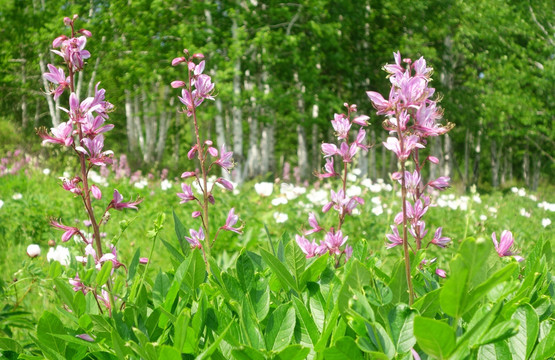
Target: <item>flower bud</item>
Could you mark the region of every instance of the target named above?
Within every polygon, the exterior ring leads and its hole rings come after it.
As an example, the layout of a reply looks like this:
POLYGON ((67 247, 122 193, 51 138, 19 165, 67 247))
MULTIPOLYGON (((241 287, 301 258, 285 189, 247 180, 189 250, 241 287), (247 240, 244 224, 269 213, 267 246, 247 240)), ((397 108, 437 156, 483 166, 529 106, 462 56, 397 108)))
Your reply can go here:
POLYGON ((204 59, 204 55, 200 53, 195 53, 194 55, 193 53, 193 58, 200 59, 204 59))
POLYGON ((56 245, 56 244, 55 240, 50 239, 48 242, 48 246, 51 247, 55 247, 56 245))
POLYGON ((199 211, 195 211, 192 213, 192 217, 195 218, 197 218, 201 216, 201 212, 199 211))
POLYGON ((72 22, 72 20, 68 17, 64 17, 63 21, 66 26, 70 26, 72 22))
POLYGON ((172 66, 175 66, 181 63, 186 61, 185 57, 177 57, 172 60, 172 66))
POLYGON ((176 88, 185 87, 186 85, 187 84, 183 81, 177 80, 176 81, 172 81, 171 84, 172 88, 176 88))
POLYGON ((148 258, 144 257, 140 257, 139 262, 141 264, 147 264, 149 260, 148 258))
POLYGON ((208 152, 211 156, 216 157, 218 156, 218 151, 217 149, 213 147, 209 147, 208 150, 208 152))
POLYGON ((92 37, 92 33, 88 30, 84 29, 79 29, 81 30, 77 31, 88 38, 92 37))
POLYGON ((41 252, 40 246, 36 244, 32 244, 27 247, 27 255, 32 258, 39 256, 41 252))
POLYGON ((61 46, 62 42, 68 39, 66 35, 62 35, 60 36, 59 36, 55 39, 54 40, 52 44, 52 47, 57 48, 61 46))
POLYGON ((186 171, 188 172, 183 172, 181 176, 181 178, 185 179, 191 177, 195 176, 196 173, 192 171, 186 171))
POLYGON ((437 164, 439 163, 439 159, 436 157, 432 156, 428 156, 428 161, 433 162, 431 163, 437 164))
POLYGON ((186 56, 186 57, 190 57, 188 56, 190 55, 188 49, 184 49, 183 52, 186 56))

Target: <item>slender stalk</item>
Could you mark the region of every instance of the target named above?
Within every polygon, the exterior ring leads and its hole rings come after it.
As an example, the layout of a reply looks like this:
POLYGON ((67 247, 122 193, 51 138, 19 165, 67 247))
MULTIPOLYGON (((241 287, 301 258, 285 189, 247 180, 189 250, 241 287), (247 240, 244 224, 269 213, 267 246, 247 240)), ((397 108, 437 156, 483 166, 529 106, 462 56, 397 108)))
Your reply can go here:
MULTIPOLYGON (((408 245, 407 222, 406 197, 406 192, 405 165, 405 159, 400 159, 401 169, 401 175, 402 206, 403 218, 403 248, 405 264, 405 269, 407 282, 409 293, 409 306, 412 306, 414 299, 414 291, 412 283, 410 261, 408 245)), ((400 129, 398 133, 400 142, 400 149, 401 155, 404 151, 404 143, 402 134, 401 134, 400 129)))

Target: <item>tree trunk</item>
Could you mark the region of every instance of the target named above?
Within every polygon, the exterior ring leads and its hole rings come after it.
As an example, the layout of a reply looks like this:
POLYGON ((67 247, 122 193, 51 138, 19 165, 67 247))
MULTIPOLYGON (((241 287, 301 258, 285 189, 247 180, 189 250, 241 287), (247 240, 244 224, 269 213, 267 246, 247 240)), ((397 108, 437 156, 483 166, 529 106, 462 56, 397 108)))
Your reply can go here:
POLYGON ((298 73, 294 72, 294 81, 296 85, 298 98, 297 101, 297 110, 300 117, 296 126, 297 138, 298 143, 297 146, 297 154, 299 177, 301 181, 305 180, 307 178, 308 168, 308 154, 307 147, 306 132, 304 128, 305 110, 305 105, 304 98, 305 88, 300 81, 298 73))
MULTIPOLYGON (((386 154, 386 149, 382 142, 381 147, 381 179, 385 180, 387 177, 387 173, 386 154)), ((382 141, 385 141, 386 141, 386 134, 384 133, 382 133, 382 141)))
POLYGON ((445 134, 444 139, 444 161, 443 176, 447 176, 451 178, 453 177, 454 172, 453 149, 451 140, 449 134, 445 134))
POLYGON ((465 144, 464 165, 464 183, 465 189, 467 189, 468 191, 469 185, 469 171, 470 149, 470 145, 472 141, 472 135, 469 128, 466 129, 465 140, 465 144))
MULTIPOLYGON (((242 166, 243 164, 243 137, 242 120, 241 97, 241 59, 240 55, 237 55, 233 67, 233 104, 232 111, 233 133, 233 145, 234 159, 236 163, 236 166, 233 171, 235 177, 234 181, 240 184, 243 182, 242 166)), ((234 44, 240 42, 239 37, 237 19, 233 16, 231 31, 234 44)))
POLYGON ((125 104, 126 126, 126 131, 128 142, 128 153, 132 154, 136 154, 138 145, 137 141, 137 137, 135 136, 134 125, 133 105, 131 101, 131 96, 129 90, 125 89, 125 104))
POLYGON ((497 144, 496 140, 495 139, 491 139, 491 160, 492 182, 492 186, 496 189, 499 185, 499 167, 500 163, 498 155, 497 144))
POLYGON ((475 150, 476 154, 475 156, 473 168, 473 177, 472 184, 477 184, 479 180, 479 169, 481 153, 481 143, 482 127, 480 122, 478 132, 476 140, 476 146, 475 150))
POLYGON ((530 173, 530 162, 529 149, 529 145, 530 144, 526 143, 525 150, 523 158, 523 176, 526 186, 529 188, 531 184, 530 173))
MULTIPOLYGON (((163 156, 167 137, 167 133, 169 125, 169 114, 166 108, 162 110, 160 117, 160 122, 158 136, 158 140, 156 146, 156 160, 159 164, 162 160, 163 156)), ((166 103, 165 102, 169 95, 169 87, 164 85, 164 90, 163 94, 162 103, 166 103)), ((170 109, 172 109, 175 101, 175 97, 171 97, 169 103, 170 109)))
POLYGON ((535 160, 534 158, 533 167, 533 173, 531 191, 536 191, 539 185, 540 176, 541 170, 541 158, 540 154, 537 154, 535 160))

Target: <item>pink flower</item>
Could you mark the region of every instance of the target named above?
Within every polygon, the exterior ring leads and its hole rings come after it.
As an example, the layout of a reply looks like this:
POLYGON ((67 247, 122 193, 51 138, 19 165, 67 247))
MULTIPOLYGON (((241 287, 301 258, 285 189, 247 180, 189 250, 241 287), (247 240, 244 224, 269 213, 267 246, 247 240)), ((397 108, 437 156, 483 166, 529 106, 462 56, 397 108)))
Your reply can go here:
POLYGON ((305 237, 307 235, 308 235, 322 231, 323 230, 325 230, 319 225, 315 215, 312 211, 309 215, 308 220, 308 222, 311 227, 311 229, 304 232, 305 237))
POLYGON ((83 340, 90 342, 94 342, 94 337, 93 339, 90 335, 86 334, 77 334, 79 335, 74 335, 77 337, 83 340))
POLYGON ((232 155, 233 157, 233 152, 229 151, 230 152, 226 151, 225 145, 224 143, 221 147, 220 154, 220 158, 215 161, 214 163, 229 172, 230 170, 233 166, 232 155))
POLYGON ((73 290, 76 292, 80 291, 84 293, 82 294, 86 294, 88 291, 86 286, 82 283, 80 278, 79 277, 78 273, 76 273, 75 278, 69 278, 69 284, 73 286, 73 290))
POLYGON ((447 189, 449 186, 450 177, 443 177, 443 176, 429 182, 428 185, 429 186, 433 188, 441 191, 447 189))
POLYGON ((348 118, 343 114, 335 114, 334 116, 334 120, 331 121, 333 127, 335 131, 337 136, 342 139, 346 139, 348 135, 348 133, 351 127, 351 124, 348 118))
POLYGON ((438 227, 431 242, 431 243, 443 248, 447 246, 451 240, 450 238, 446 237, 442 237, 442 227, 438 227))
POLYGON ((220 184, 222 187, 228 190, 232 191, 233 189, 233 184, 229 181, 221 177, 216 179, 216 183, 220 184))
POLYGON ((416 224, 411 224, 410 228, 409 229, 409 233, 416 239, 422 240, 426 235, 427 235, 428 231, 425 227, 425 222, 423 221, 417 221, 416 224))
POLYGON ((111 124, 104 125, 105 118, 99 115, 95 117, 91 113, 87 113, 81 125, 82 130, 84 135, 93 138, 98 135, 105 132, 112 130, 115 125, 111 124))
POLYGON ((182 199, 179 204, 183 204, 196 199, 196 198, 193 194, 192 190, 190 186, 182 182, 181 187, 182 187, 183 193, 177 193, 177 196, 182 199))
POLYGON ((171 83, 171 87, 174 88, 178 88, 187 86, 185 82, 180 80, 175 80, 177 81, 172 81, 171 83))
POLYGON ((71 78, 65 76, 63 68, 58 68, 48 63, 49 73, 44 73, 43 76, 44 78, 53 83, 59 85, 54 91, 54 100, 58 99, 60 95, 64 92, 65 89, 70 87, 69 83, 71 78))
POLYGON ((338 149, 336 145, 335 144, 323 143, 321 146, 321 148, 325 158, 328 157, 335 155, 338 153, 338 149))
POLYGON ((389 249, 399 245, 403 245, 403 240, 400 236, 397 227, 391 225, 391 227, 393 234, 387 234, 386 237, 390 243, 385 246, 389 249))
POLYGON ((298 245, 306 256, 306 258, 311 258, 317 255, 321 255, 327 251, 327 248, 319 245, 314 241, 311 242, 303 236, 295 235, 295 239, 298 245))
POLYGON ((440 277, 445 278, 446 276, 446 271, 442 269, 439 269, 439 268, 435 270, 435 273, 440 277))
POLYGON ((186 106, 186 112, 188 117, 192 116, 193 112, 193 109, 196 108, 201 105, 204 99, 205 98, 197 96, 198 93, 195 89, 192 93, 187 89, 183 89, 182 92, 182 96, 177 98, 186 106))
POLYGON ((331 228, 329 232, 325 235, 324 242, 328 249, 330 253, 330 254, 334 254, 339 255, 342 251, 338 248, 340 247, 347 241, 348 237, 348 236, 343 237, 341 230, 335 232, 333 228, 331 228))
POLYGON ((139 263, 145 265, 149 262, 149 259, 146 257, 140 257, 139 259, 139 263))
POLYGON ((79 228, 66 226, 61 223, 56 221, 52 219, 51 218, 50 225, 56 228, 58 228, 65 231, 61 238, 62 242, 66 242, 71 239, 74 235, 79 234, 80 234, 80 230, 78 229, 79 228))
POLYGON ((315 173, 316 176, 321 179, 333 177, 340 175, 335 171, 334 165, 334 161, 333 157, 330 157, 326 159, 326 163, 324 166, 324 173, 315 173))
POLYGON ((392 137, 387 138, 386 142, 383 142, 384 147, 385 147, 389 150, 393 151, 400 160, 406 160, 409 156, 414 148, 424 148, 424 145, 418 143, 419 139, 416 135, 412 135, 404 137, 404 148, 401 150, 399 139, 392 137))
POLYGON ((355 117, 352 121, 353 123, 364 127, 368 125, 367 121, 371 118, 370 117, 366 115, 362 115, 355 117))
POLYGON ((42 144, 49 143, 55 143, 60 144, 65 146, 69 146, 73 144, 73 125, 69 122, 62 122, 56 127, 51 129, 52 137, 46 133, 46 129, 42 128, 38 130, 37 134, 43 139, 42 144))
POLYGON ((195 86, 198 92, 198 96, 201 98, 210 100, 214 100, 214 97, 212 96, 215 84, 211 82, 211 77, 207 75, 203 74, 202 74, 200 75, 199 75, 195 82, 195 86))
POLYGON ((60 41, 57 38, 53 43, 53 45, 60 45, 61 47, 60 51, 56 50, 52 50, 52 52, 62 57, 67 64, 75 71, 79 71, 83 68, 84 62, 83 60, 90 57, 90 52, 84 49, 87 40, 85 36, 81 36, 77 38, 67 38, 60 41))
POLYGON ((99 200, 101 199, 102 195, 101 191, 96 185, 92 185, 91 188, 91 190, 93 197, 99 200))
POLYGON ((234 213, 234 208, 232 208, 229 212, 226 221, 225 225, 221 227, 221 229, 230 231, 234 232, 238 234, 242 234, 242 230, 243 226, 242 224, 239 228, 235 228, 233 227, 238 221, 238 217, 239 216, 234 213))
POLYGON ((392 108, 391 104, 386 100, 384 99, 382 95, 376 92, 370 91, 366 91, 367 95, 372 103, 373 107, 377 110, 377 115, 389 114, 391 112, 392 108))
POLYGON ((172 60, 172 66, 176 66, 181 63, 187 61, 185 57, 177 57, 172 60))
POLYGON ((74 177, 74 178, 70 180, 66 178, 61 178, 62 182, 62 187, 66 190, 71 192, 77 195, 81 194, 82 192, 81 188, 77 185, 81 180, 80 178, 76 177, 74 177))
POLYGON ((192 229, 190 229, 190 233, 191 237, 186 237, 185 235, 185 239, 190 243, 192 248, 202 248, 201 242, 199 241, 204 241, 205 237, 202 227, 200 227, 198 232, 192 229))
POLYGON ((512 233, 508 230, 504 230, 501 235, 499 243, 497 241, 495 232, 492 233, 492 240, 494 244, 496 251, 500 257, 513 256, 516 260, 520 262, 525 259, 519 256, 511 249, 513 244, 514 240, 512 233))
POLYGON ((343 162, 347 162, 347 163, 351 162, 353 157, 355 156, 358 151, 358 146, 356 142, 353 142, 350 146, 345 142, 343 142, 340 147, 337 153, 342 156, 343 160, 343 162))
POLYGON ((100 166, 104 166, 113 162, 112 158, 113 152, 111 151, 102 151, 104 144, 104 136, 101 134, 92 139, 88 138, 83 138, 82 141, 83 145, 88 149, 88 152, 81 147, 76 148, 76 150, 80 151, 89 156, 89 160, 92 164, 100 166))
POLYGON ((114 189, 113 199, 110 206, 117 210, 120 210, 124 208, 137 209, 135 210, 139 209, 135 206, 139 204, 144 200, 138 197, 135 201, 127 202, 122 202, 123 198, 123 196, 116 190, 118 189, 114 189))
POLYGON ((185 179, 188 178, 195 176, 196 176, 196 172, 192 171, 187 171, 189 172, 183 172, 181 176, 181 178, 185 179))

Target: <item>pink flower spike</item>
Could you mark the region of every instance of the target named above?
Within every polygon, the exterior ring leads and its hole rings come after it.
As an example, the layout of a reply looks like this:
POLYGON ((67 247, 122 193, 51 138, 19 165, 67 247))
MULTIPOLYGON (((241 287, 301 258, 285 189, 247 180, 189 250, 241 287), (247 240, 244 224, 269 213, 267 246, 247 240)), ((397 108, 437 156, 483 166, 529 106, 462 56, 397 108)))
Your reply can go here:
POLYGON ((52 226, 60 229, 65 231, 61 238, 62 242, 66 242, 72 238, 75 235, 80 233, 79 229, 75 227, 71 227, 63 225, 63 224, 51 219, 50 224, 52 226))
POLYGON ((136 205, 140 204, 140 203, 144 200, 139 197, 134 201, 128 202, 123 202, 123 196, 116 190, 118 189, 114 189, 113 199, 111 203, 111 205, 114 209, 119 210, 124 209, 122 208, 138 209, 136 205))
POLYGON ((446 278, 446 271, 442 269, 439 269, 439 268, 435 270, 435 272, 439 277, 446 278))
POLYGON ((183 81, 177 80, 176 81, 172 81, 171 83, 171 87, 174 88, 179 88, 187 86, 185 85, 187 84, 183 81))
POLYGON ((222 187, 230 191, 234 190, 233 189, 233 184, 229 181, 225 179, 220 177, 221 178, 217 178, 216 183, 220 184, 222 187))
POLYGON ((186 58, 184 57, 178 57, 173 59, 171 64, 173 65, 171 66, 176 66, 181 63, 186 61, 186 58))
POLYGON ((102 196, 101 190, 95 185, 92 185, 91 188, 92 196, 98 200, 100 200, 102 196))
POLYGON ((438 227, 431 242, 431 243, 443 248, 445 248, 451 241, 451 239, 447 237, 442 237, 442 227, 438 227))
POLYGON ((193 194, 192 190, 190 186, 182 182, 181 186, 183 191, 183 193, 177 193, 177 196, 182 199, 179 204, 183 204, 196 199, 196 198, 193 194))
POLYGON ((234 232, 238 234, 242 234, 242 230, 243 226, 242 224, 239 228, 234 228, 233 226, 237 223, 239 218, 237 217, 239 216, 234 213, 234 208, 232 208, 229 212, 226 221, 225 225, 221 227, 221 229, 234 232))

